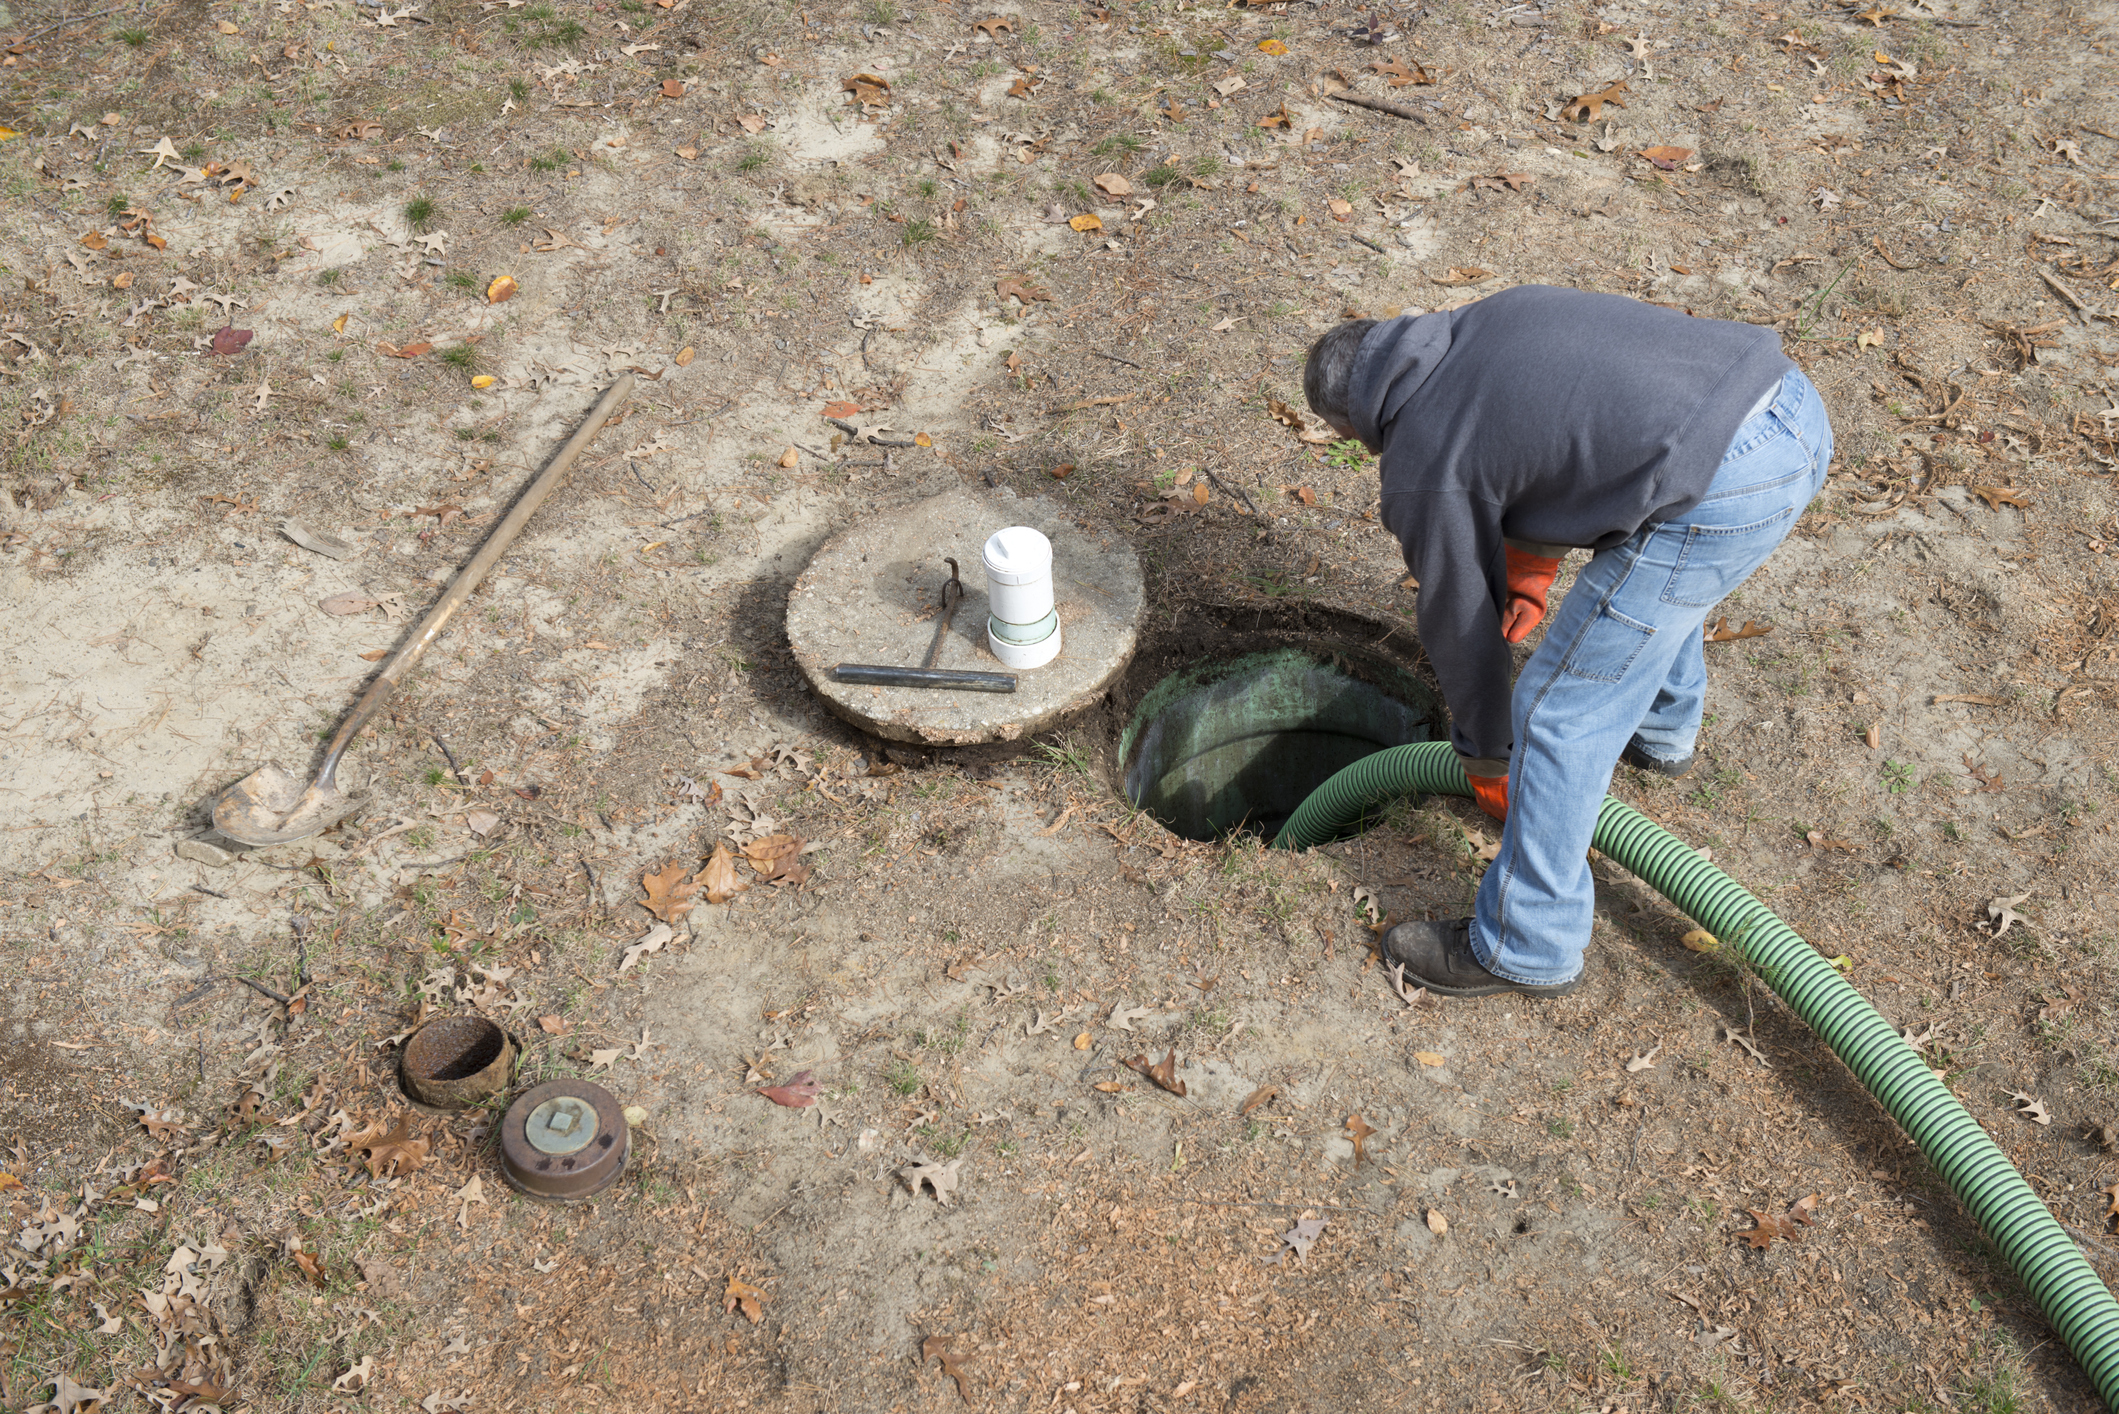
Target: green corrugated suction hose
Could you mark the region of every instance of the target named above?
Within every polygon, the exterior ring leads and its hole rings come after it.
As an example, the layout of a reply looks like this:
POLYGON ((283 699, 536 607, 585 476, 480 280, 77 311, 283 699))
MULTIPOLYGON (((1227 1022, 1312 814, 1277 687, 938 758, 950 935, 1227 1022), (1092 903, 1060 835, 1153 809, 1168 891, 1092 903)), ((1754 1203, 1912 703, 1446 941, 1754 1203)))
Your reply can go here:
MULTIPOLYGON (((1816 1032, 1908 1134, 2001 1251, 2112 1410, 2119 1411, 2119 1303, 2029 1185, 1936 1075, 1834 967, 1749 892, 1636 810, 1607 796, 1592 843, 1662 893, 1676 907, 1746 958, 1771 988, 1816 1032)), ((1418 793, 1470 794, 1469 784, 1451 746, 1437 741, 1382 750, 1339 772, 1309 796, 1274 840, 1277 848, 1306 848, 1337 837, 1392 798, 1418 793)))

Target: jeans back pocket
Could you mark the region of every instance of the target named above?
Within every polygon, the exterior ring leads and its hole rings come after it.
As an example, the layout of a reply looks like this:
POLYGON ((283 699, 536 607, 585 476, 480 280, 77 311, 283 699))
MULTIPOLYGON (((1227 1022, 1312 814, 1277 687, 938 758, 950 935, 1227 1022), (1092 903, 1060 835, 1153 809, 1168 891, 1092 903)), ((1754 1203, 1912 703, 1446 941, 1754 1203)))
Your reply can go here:
POLYGON ((1664 603, 1687 608, 1710 608, 1738 586, 1779 546, 1797 512, 1794 507, 1786 507, 1772 515, 1746 525, 1733 527, 1688 526, 1669 579, 1660 596, 1664 603))
POLYGON ((1652 626, 1629 618, 1605 604, 1573 643, 1561 666, 1563 671, 1573 676, 1593 681, 1616 682, 1623 678, 1657 630, 1652 626))

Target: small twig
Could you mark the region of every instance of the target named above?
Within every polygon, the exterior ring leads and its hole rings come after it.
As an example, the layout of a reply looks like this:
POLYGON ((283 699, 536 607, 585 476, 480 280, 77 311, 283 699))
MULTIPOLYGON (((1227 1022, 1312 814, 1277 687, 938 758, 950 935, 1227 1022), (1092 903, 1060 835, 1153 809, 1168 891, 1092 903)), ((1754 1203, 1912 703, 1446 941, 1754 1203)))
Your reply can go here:
POLYGON ((115 13, 128 7, 120 5, 83 16, 63 19, 38 31, 24 37, 16 42, 26 44, 52 31, 68 25, 83 23, 88 20, 115 13))
POLYGON ((1209 479, 1226 494, 1242 500, 1252 516, 1259 516, 1258 509, 1247 492, 1240 487, 1225 481, 1210 466, 1204 468, 1209 479))
POLYGON ((290 1004, 290 998, 271 987, 241 974, 229 974, 236 980, 283 1006, 290 1004))
POLYGON ((466 787, 470 784, 447 745, 438 735, 430 731, 430 737, 443 755, 451 770, 458 780, 459 784, 466 787))
POLYGON ((1094 349, 1090 349, 1085 351, 1094 356, 1145 371, 1144 366, 1133 361, 1119 356, 1094 349))
POLYGON ((2073 308, 2079 313, 2086 309, 2085 303, 2047 270, 2041 269, 2037 272, 2041 280, 2057 293, 2073 308))
POLYGON ((629 458, 627 464, 632 475, 653 494, 659 494, 656 487, 641 474, 636 463, 629 458))
POLYGON ((1426 117, 1407 107, 1382 100, 1346 93, 1333 93, 1326 96, 1332 100, 1413 121, 1422 125, 1427 125, 1426 117))
POLYGON ((1317 1202, 1292 1203, 1260 1201, 1245 1202, 1202 1200, 1187 1200, 1203 1206, 1244 1207, 1277 1207, 1298 1210, 1316 1208, 1374 1216, 1369 1210, 1317 1202))
POLYGON ((228 899, 227 895, 200 884, 192 884, 192 890, 209 896, 221 899, 228 899))
POLYGON ((1358 243, 1367 247, 1379 254, 1386 254, 1384 248, 1379 244, 1365 237, 1356 234, 1351 235, 1351 239, 1358 243))
POLYGON ((700 518, 714 513, 714 508, 710 507, 705 510, 660 523, 662 528, 670 528, 688 521, 700 518))

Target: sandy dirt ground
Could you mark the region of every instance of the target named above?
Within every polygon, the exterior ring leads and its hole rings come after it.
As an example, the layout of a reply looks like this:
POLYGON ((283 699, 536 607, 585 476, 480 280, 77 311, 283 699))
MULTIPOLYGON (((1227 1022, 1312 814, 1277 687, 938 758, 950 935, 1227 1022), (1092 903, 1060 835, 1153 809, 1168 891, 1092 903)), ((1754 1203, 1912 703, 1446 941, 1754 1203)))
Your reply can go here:
POLYGON ((1491 833, 1464 801, 1407 802, 1358 839, 1302 854, 1172 836, 1119 789, 1118 734, 1159 675, 1209 655, 1276 645, 1421 669, 1371 460, 1286 426, 1307 343, 1342 316, 1444 307, 1526 281, 1582 286, 1774 327, 1829 400, 1840 458, 1795 536, 1729 604, 1719 644, 1700 770, 1678 783, 1621 770, 1612 790, 1704 850, 1841 965, 2013 1157, 2103 1276, 2119 1274, 2114 883, 2119 234, 2112 7, 1983 3, 1128 4, 578 0, 144 0, 101 9, 17 6, 0 38, 0 400, 0 944, 5 954, 0 1397, 9 1409, 838 1410, 2095 1410, 2098 1397, 1976 1224, 1850 1073, 1737 962, 1681 945, 1692 922, 1605 860, 1587 985, 1562 1002, 1406 1005, 1373 960, 1376 918, 1462 913, 1491 833), (1138 662, 1104 704, 1011 752, 929 752, 864 738, 818 705, 783 631, 789 585, 834 531, 922 497, 1007 490, 1132 544, 1148 577, 1138 662), (613 376, 639 389, 346 761, 373 806, 317 840, 249 850, 211 831, 214 794, 264 760, 305 772, 348 704, 613 376), (590 1204, 538 1206, 502 1182, 493 1107, 439 1116, 405 1106, 395 1047, 435 1014, 491 1017, 523 1043, 515 1087, 589 1077, 637 1109, 625 1177, 590 1204), (747 883, 726 902, 669 902, 648 877, 747 883), (1170 1058, 1181 1097, 1125 1063, 1170 1058), (807 1076, 812 1104, 760 1098, 807 1076))

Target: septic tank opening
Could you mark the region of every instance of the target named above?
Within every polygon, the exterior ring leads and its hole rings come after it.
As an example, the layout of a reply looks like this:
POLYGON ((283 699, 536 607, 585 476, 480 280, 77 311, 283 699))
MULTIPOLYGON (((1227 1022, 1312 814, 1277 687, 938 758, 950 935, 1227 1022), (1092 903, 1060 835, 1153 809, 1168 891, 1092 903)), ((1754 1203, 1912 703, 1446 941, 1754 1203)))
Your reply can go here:
POLYGON ((1341 769, 1381 749, 1432 738, 1444 718, 1432 689, 1409 674, 1391 669, 1358 677, 1336 661, 1296 648, 1280 648, 1187 668, 1164 679, 1144 697, 1124 732, 1121 749, 1126 794, 1132 802, 1182 838, 1211 841, 1240 830, 1272 838, 1308 795, 1341 769))

